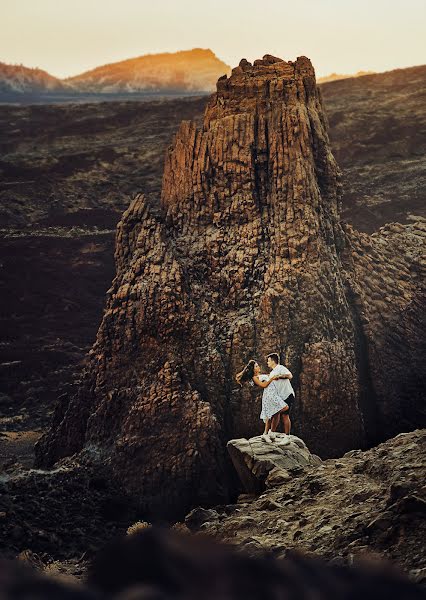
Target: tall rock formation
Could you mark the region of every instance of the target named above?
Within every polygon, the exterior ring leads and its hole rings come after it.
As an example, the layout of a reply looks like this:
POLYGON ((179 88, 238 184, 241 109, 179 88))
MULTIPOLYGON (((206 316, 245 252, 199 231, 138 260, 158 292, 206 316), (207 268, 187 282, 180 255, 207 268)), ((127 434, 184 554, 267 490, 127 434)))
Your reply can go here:
POLYGON ((229 77, 221 77, 206 109, 202 127, 183 121, 166 155, 160 210, 152 210, 142 194, 136 196, 117 228, 116 245, 117 274, 108 293, 105 311, 78 396, 58 408, 51 430, 37 446, 38 466, 49 466, 61 457, 83 451, 86 457, 106 463, 128 492, 139 498, 147 513, 170 515, 185 511, 194 503, 214 503, 226 499, 230 486, 225 449, 227 439, 250 436, 258 432, 261 394, 247 386, 240 391, 233 376, 253 356, 264 365, 265 354, 277 350, 293 372, 297 399, 293 426, 312 451, 324 456, 337 455, 351 448, 365 446, 376 438, 384 414, 389 417, 402 407, 416 365, 398 364, 407 349, 416 357, 420 343, 418 249, 425 232, 421 225, 391 228, 372 238, 340 224, 340 173, 329 147, 326 120, 312 65, 305 56, 292 63, 267 55, 251 64, 243 59, 229 77))

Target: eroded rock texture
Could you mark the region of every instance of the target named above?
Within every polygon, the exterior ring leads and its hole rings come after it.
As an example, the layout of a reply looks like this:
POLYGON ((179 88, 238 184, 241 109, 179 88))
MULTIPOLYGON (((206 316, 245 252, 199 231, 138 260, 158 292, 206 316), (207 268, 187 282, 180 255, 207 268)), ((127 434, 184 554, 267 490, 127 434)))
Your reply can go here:
POLYGON ((239 390, 232 377, 250 357, 263 361, 266 354, 277 350, 293 372, 297 399, 294 420, 297 433, 314 452, 326 457, 368 444, 411 396, 410 386, 420 391, 420 366, 415 359, 421 339, 418 250, 425 233, 421 226, 391 227, 373 237, 356 233, 339 223, 340 173, 329 147, 326 121, 312 65, 305 56, 289 63, 268 55, 252 65, 243 59, 229 78, 221 77, 206 109, 202 128, 183 120, 166 157, 161 200, 161 214, 152 212, 143 195, 137 195, 117 228, 116 255, 117 274, 108 293, 105 311, 79 395, 58 409, 53 426, 37 447, 38 464, 45 466, 82 449, 102 457, 129 492, 138 497, 148 512, 171 514, 203 502, 215 503, 226 498, 229 484, 225 456, 227 439, 250 436, 259 431, 260 395, 249 387, 239 390))
POLYGON ((227 443, 228 452, 242 484, 247 494, 257 494, 265 488, 265 484, 268 485, 285 482, 311 468, 320 464, 321 460, 318 456, 312 455, 302 440, 296 436, 277 433, 273 443, 265 443, 261 436, 257 436, 247 439, 243 438, 231 440, 227 443))
POLYGON ((415 581, 426 583, 424 540, 426 533, 426 523, 424 516, 426 508, 425 464, 426 430, 417 430, 396 437, 368 451, 352 450, 341 458, 327 460, 317 467, 281 483, 272 485, 258 498, 242 497, 240 503, 217 510, 215 519, 206 514, 193 529, 255 554, 269 550, 277 556, 285 556, 291 549, 322 556, 336 563, 351 563, 368 556, 385 558, 393 562, 412 576, 415 581))

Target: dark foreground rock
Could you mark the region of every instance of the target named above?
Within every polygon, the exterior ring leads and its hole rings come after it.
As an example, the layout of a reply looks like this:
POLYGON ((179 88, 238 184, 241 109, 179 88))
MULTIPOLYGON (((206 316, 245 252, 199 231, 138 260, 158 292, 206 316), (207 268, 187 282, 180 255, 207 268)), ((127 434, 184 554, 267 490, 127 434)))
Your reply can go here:
POLYGON ((131 503, 119 487, 113 483, 101 469, 77 461, 65 460, 52 471, 16 469, 3 473, 0 478, 0 556, 12 558, 28 550, 39 555, 43 561, 73 559, 83 556, 93 556, 107 541, 124 532, 136 514, 131 503))
POLYGON ((243 502, 228 509, 216 509, 217 518, 202 520, 202 532, 239 547, 245 547, 253 553, 268 551, 282 557, 292 549, 319 555, 335 562, 350 563, 362 556, 375 556, 389 559, 417 580, 426 580, 426 519, 426 430, 418 430, 412 433, 402 434, 366 452, 355 450, 338 459, 328 460, 309 471, 288 479, 270 488, 251 502, 243 502))
POLYGON ((164 530, 150 529, 111 544, 97 556, 92 566, 86 585, 67 584, 54 578, 49 578, 16 563, 0 561, 0 594, 3 600, 16 600, 24 598, 94 600, 103 598, 149 600, 194 600, 200 598, 208 600, 238 600, 279 598, 283 600, 348 600, 352 598, 398 600, 419 600, 424 597, 422 590, 387 564, 362 563, 350 568, 336 565, 327 565, 322 560, 291 553, 283 560, 274 559, 270 556, 252 557, 244 552, 238 553, 229 548, 198 537, 191 537, 164 530))
MULTIPOLYGON (((253 557, 290 558, 294 552, 301 552, 339 567, 386 559, 418 583, 426 582, 425 523, 426 430, 401 435, 367 452, 351 451, 346 456, 290 473, 280 480, 274 480, 261 496, 242 495, 237 504, 216 506, 212 508, 197 507, 186 517, 185 524, 176 524, 172 529, 186 532, 185 543, 167 532, 156 533, 147 523, 135 522, 139 515, 132 510, 122 490, 104 477, 105 471, 90 472, 88 465, 67 459, 50 472, 32 470, 1 477, 0 502, 0 552, 2 556, 15 557, 45 572, 64 574, 78 580, 85 578, 88 566, 92 564, 91 581, 108 593, 132 582, 163 585, 172 572, 179 573, 186 564, 185 581, 197 574, 196 556, 202 560, 203 550, 194 543, 200 534, 223 541, 253 557), (98 555, 99 550, 110 540, 116 540, 114 550, 98 555), (134 536, 141 530, 147 534, 141 547, 134 536), (133 541, 117 541, 127 530, 133 541), (181 566, 175 572, 173 566, 175 559, 181 566)), ((314 565, 327 570, 324 563, 301 559, 306 568, 314 565)), ((264 562, 252 561, 252 569, 264 562)))

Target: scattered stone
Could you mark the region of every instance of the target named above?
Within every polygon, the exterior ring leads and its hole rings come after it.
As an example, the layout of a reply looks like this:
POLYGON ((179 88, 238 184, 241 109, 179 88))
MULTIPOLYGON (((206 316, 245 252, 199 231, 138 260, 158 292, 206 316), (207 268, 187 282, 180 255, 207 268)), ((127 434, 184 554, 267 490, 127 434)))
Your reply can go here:
POLYGON ((192 510, 185 518, 185 524, 189 530, 195 531, 199 529, 203 524, 207 522, 211 522, 215 521, 219 519, 219 514, 215 510, 211 509, 205 509, 200 507, 192 510))

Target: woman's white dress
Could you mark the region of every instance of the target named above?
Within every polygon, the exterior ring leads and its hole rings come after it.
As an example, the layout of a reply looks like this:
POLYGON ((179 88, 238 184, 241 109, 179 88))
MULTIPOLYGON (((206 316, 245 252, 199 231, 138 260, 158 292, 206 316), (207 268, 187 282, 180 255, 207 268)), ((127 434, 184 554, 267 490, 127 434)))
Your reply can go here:
MULTIPOLYGON (((260 414, 260 418, 265 422, 282 409, 288 406, 278 393, 278 391, 274 380, 268 387, 264 388, 262 396, 262 409, 260 414)), ((261 374, 258 378, 262 381, 267 381, 270 377, 266 374, 261 374)))

